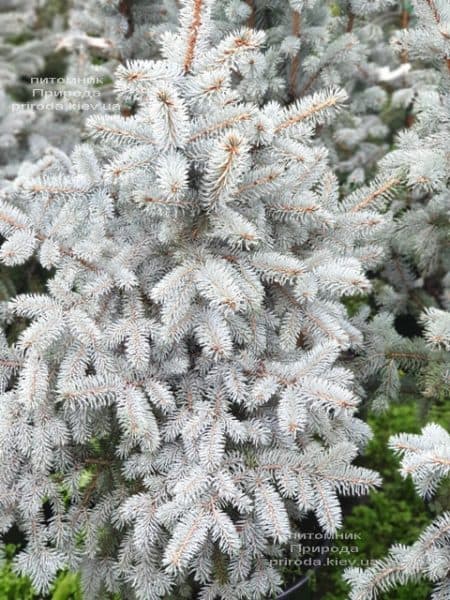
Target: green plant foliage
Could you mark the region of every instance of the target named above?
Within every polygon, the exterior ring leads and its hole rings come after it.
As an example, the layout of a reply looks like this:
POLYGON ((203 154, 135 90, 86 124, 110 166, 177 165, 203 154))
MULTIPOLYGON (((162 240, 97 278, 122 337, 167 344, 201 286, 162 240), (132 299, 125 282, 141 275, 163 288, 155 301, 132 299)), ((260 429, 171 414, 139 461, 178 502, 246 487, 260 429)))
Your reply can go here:
MULTIPOLYGON (((428 505, 416 494, 412 481, 402 479, 398 469, 399 459, 387 450, 389 437, 393 434, 404 431, 418 434, 422 424, 422 420, 415 397, 409 397, 401 404, 395 404, 384 414, 369 418, 369 422, 374 431, 374 436, 360 462, 379 471, 383 478, 383 485, 381 489, 372 492, 366 502, 356 504, 344 521, 343 534, 359 534, 362 538, 356 542, 359 552, 351 555, 343 554, 330 555, 330 558, 348 558, 367 566, 366 561, 376 559, 384 556, 388 547, 394 543, 410 544, 414 542, 425 526, 431 522, 434 515, 448 508, 450 495, 449 486, 444 484, 433 502, 428 505)), ((348 596, 348 587, 341 577, 343 566, 325 566, 316 573, 315 581, 316 591, 313 596, 314 600, 346 600, 348 596)), ((423 600, 428 597, 430 586, 424 582, 410 584, 395 590, 395 600, 423 600)), ((445 411, 432 410, 434 421, 444 424, 448 415, 445 411)), ((310 591, 301 591, 290 600, 303 600, 310 597, 310 591)), ((348 540, 335 540, 332 545, 341 547, 351 545, 348 540)), ((379 600, 392 600, 392 592, 380 596, 379 600)))
POLYGON ((51 596, 52 600, 82 600, 82 596, 79 585, 79 578, 77 574, 71 573, 65 573, 60 576, 56 583, 54 591, 51 596))
POLYGON ((12 558, 16 548, 13 544, 9 544, 5 547, 4 560, 0 573, 0 598, 3 600, 33 600, 37 597, 34 592, 28 578, 16 575, 12 570, 12 558))
POLYGON ((4 558, 0 570, 0 600, 83 600, 79 583, 79 579, 78 574, 62 572, 56 581, 53 589, 49 595, 44 598, 34 590, 30 581, 27 577, 19 576, 13 571, 12 564, 13 559, 18 547, 14 544, 7 544, 5 548, 4 558))

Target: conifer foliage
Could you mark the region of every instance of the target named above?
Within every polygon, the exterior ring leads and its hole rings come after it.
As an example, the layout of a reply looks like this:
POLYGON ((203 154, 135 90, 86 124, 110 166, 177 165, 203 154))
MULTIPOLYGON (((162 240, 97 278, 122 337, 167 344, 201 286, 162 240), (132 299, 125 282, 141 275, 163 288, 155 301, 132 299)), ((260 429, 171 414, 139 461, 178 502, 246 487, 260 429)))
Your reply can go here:
MULTIPOLYGON (((362 397, 367 396, 379 410, 400 396, 405 373, 419 373, 428 399, 448 395, 450 338, 448 269, 450 16, 446 0, 413 0, 413 8, 393 1, 247 0, 73 1, 61 19, 42 1, 7 0, 0 9, 0 269, 38 263, 49 273, 45 294, 27 293, 0 304, 0 532, 19 527, 26 541, 15 561, 16 570, 29 576, 39 593, 46 594, 62 568, 80 573, 86 600, 116 595, 129 599, 262 600, 276 596, 284 584, 276 564, 305 515, 312 514, 325 534, 333 535, 342 524, 341 496, 364 494, 381 483, 376 472, 352 464, 370 437, 370 428, 357 416, 362 397), (30 89, 26 79, 45 72, 48 56, 63 51, 67 80, 99 79, 100 109, 82 125, 82 113, 37 112, 35 99, 26 110, 11 110, 12 102, 30 89), (395 318, 406 314, 416 323, 417 337, 405 337, 398 331, 395 318), (370 298, 351 319, 345 309, 351 296, 370 298), (119 98, 121 114, 101 104, 119 98), (394 112, 407 114, 398 126, 394 112)), ((449 514, 444 512, 409 547, 397 546, 369 568, 347 570, 351 600, 371 600, 401 584, 424 576, 434 584, 433 600, 449 599, 449 514)), ((402 475, 411 476, 421 497, 430 499, 449 472, 449 435, 433 422, 418 435, 401 434, 391 439, 390 447, 401 456, 402 475)))
MULTIPOLYGON (((450 595, 450 580, 448 576, 450 551, 450 513, 445 512, 434 520, 421 534, 416 542, 410 546, 396 545, 391 548, 387 557, 377 561, 367 569, 348 569, 345 574, 346 578, 352 585, 350 600, 371 600, 383 591, 389 591, 399 585, 425 578, 434 584, 431 599, 436 600, 445 600, 450 595)), ((404 477, 411 475, 420 497, 428 499, 433 496, 440 481, 450 474, 450 436, 443 428, 435 424, 428 424, 419 435, 403 434, 391 437, 390 444, 393 450, 402 455, 401 472, 404 477)))
POLYGON ((86 598, 104 597, 109 591, 149 600, 198 591, 199 598, 268 598, 281 588, 280 573, 268 562, 274 545, 289 541, 292 524, 311 510, 326 533, 334 533, 341 523, 339 495, 362 494, 380 483, 377 473, 350 464, 371 433, 355 415, 358 405, 352 373, 340 363, 340 354, 361 343, 361 334, 350 322, 340 298, 370 290, 365 271, 374 267, 383 250, 377 246, 385 220, 368 202, 340 201, 338 182, 330 167, 326 150, 315 137, 316 126, 325 127, 346 104, 346 92, 332 86, 302 97, 286 107, 274 101, 256 104, 244 95, 248 63, 265 61, 263 32, 243 27, 211 43, 211 0, 185 0, 178 30, 163 35, 162 60, 133 60, 117 69, 116 93, 137 105, 135 116, 103 115, 89 118, 88 129, 95 142, 77 146, 72 155, 50 163, 33 178, 21 180, 0 204, 1 260, 8 265, 23 264, 33 253, 52 274, 46 295, 19 295, 7 305, 5 319, 21 319, 24 327, 14 344, 2 339, 0 425, 2 531, 16 523, 26 533, 27 545, 17 558, 17 569, 29 575, 38 591, 46 592, 60 568, 81 571, 86 598))

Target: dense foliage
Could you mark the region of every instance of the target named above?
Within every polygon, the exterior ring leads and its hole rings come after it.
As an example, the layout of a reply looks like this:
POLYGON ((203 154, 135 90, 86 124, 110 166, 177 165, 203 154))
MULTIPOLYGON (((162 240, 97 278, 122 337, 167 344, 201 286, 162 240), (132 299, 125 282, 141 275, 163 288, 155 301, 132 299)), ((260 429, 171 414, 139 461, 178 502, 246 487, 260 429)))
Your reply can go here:
MULTIPOLYGON (((277 563, 308 517, 328 536, 342 527, 342 497, 363 495, 381 484, 380 467, 369 449, 363 464, 358 461, 372 435, 370 409, 378 414, 409 392, 431 420, 448 400, 450 376, 449 254, 450 12, 445 0, 415 0, 411 7, 388 0, 370 2, 195 0, 179 2, 74 2, 67 10, 52 3, 9 1, 1 8, 0 83, 0 260, 2 264, 0 358, 0 524, 6 540, 13 526, 24 540, 13 561, 16 572, 28 576, 39 594, 49 594, 56 581, 74 582, 66 572, 79 573, 84 598, 271 598, 281 591, 287 573, 277 563), (63 114, 60 99, 85 96, 96 100, 63 114), (60 88, 33 90, 32 81, 49 81, 49 68, 60 88)), ((397 540, 368 568, 353 567, 345 572, 353 600, 368 600, 407 582, 428 579, 433 600, 444 600, 450 592, 449 568, 450 516, 444 505, 415 540, 397 540)), ((419 495, 430 502, 450 469, 449 433, 434 421, 413 434, 397 432, 385 444, 400 455, 402 476, 411 476, 419 495)), ((352 513, 364 519, 364 504, 352 513)))

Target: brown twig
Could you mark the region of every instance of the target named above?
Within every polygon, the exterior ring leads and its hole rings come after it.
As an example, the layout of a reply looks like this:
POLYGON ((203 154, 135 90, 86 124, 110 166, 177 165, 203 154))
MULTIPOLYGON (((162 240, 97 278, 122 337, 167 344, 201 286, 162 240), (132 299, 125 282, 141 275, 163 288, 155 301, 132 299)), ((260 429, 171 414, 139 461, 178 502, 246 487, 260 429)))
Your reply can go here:
POLYGON ((120 0, 118 8, 120 14, 126 19, 127 23, 127 30, 125 34, 125 38, 129 38, 133 35, 134 31, 134 24, 132 12, 131 8, 133 0, 120 0))
POLYGON ((402 9, 401 16, 401 28, 403 29, 407 29, 409 25, 410 16, 408 11, 406 10, 404 4, 402 9))
MULTIPOLYGON (((402 0, 401 23, 401 28, 404 29, 408 29, 410 17, 408 10, 406 8, 405 0, 402 0)), ((402 63, 407 63, 409 60, 408 53, 406 49, 401 52, 400 57, 402 63)))
MULTIPOLYGON (((289 82, 289 86, 291 98, 296 98, 297 94, 297 86, 298 76, 300 64, 300 55, 299 50, 294 57, 292 61, 289 82)), ((299 39, 301 31, 301 14, 297 11, 293 11, 292 22, 292 34, 299 39)))
POLYGON ((303 120, 320 111, 334 106, 337 104, 337 100, 336 96, 331 96, 331 97, 312 105, 301 113, 293 115, 278 125, 275 129, 275 133, 278 133, 283 130, 302 121, 303 120))
MULTIPOLYGON (((440 14, 435 4, 434 0, 426 0, 427 3, 431 10, 433 14, 433 16, 438 26, 440 25, 441 19, 440 14)), ((447 40, 449 40, 450 39, 450 35, 446 32, 438 27, 439 31, 443 37, 447 40)), ((450 57, 445 57, 444 60, 446 64, 449 71, 450 71, 450 57)))
POLYGON ((247 21, 247 25, 251 28, 255 28, 256 24, 256 11, 254 3, 254 0, 245 0, 248 6, 250 7, 251 11, 250 15, 247 21))
POLYGON ((441 23, 440 22, 440 15, 434 2, 434 0, 426 0, 427 3, 431 10, 433 14, 433 16, 437 24, 441 23))
POLYGON ((203 0, 194 0, 192 16, 192 20, 189 27, 187 47, 186 49, 183 66, 185 72, 187 72, 191 69, 194 58, 196 45, 198 41, 199 31, 202 24, 202 16, 203 0))
POLYGON ((348 18, 347 22, 346 31, 347 33, 351 33, 353 29, 355 18, 355 14, 350 10, 348 14, 348 18))
POLYGON ((384 182, 376 189, 372 191, 362 200, 351 209, 351 212, 357 212, 366 208, 375 200, 379 197, 383 195, 401 182, 397 177, 393 177, 388 180, 384 182))
MULTIPOLYGON (((305 84, 302 89, 299 95, 304 96, 310 89, 324 70, 331 65, 337 60, 336 56, 331 59, 323 64, 310 78, 305 84)), ((345 50, 350 50, 355 44, 355 40, 349 40, 344 49, 345 50)))
MULTIPOLYGON (((435 4, 434 0, 426 0, 427 3, 432 13, 437 25, 439 26, 441 22, 441 17, 438 9, 435 4)), ((440 33, 446 40, 450 40, 450 34, 443 30, 438 27, 438 29, 440 33)), ((448 61, 448 59, 445 60, 448 61)))

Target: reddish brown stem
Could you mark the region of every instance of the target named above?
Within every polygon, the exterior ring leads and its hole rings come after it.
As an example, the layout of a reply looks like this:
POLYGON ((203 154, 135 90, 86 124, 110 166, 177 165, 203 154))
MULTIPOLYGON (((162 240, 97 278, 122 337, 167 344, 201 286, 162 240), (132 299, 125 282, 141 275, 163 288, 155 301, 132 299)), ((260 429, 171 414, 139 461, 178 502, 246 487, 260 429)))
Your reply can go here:
POLYGON ((131 7, 132 5, 132 0, 120 0, 118 9, 121 15, 126 19, 127 23, 127 30, 125 34, 125 38, 129 38, 133 35, 134 29, 134 25, 131 7))
MULTIPOLYGON (((434 1, 435 0, 426 0, 427 3, 432 13, 437 25, 439 26, 441 21, 441 17, 439 12, 434 1)), ((446 32, 439 28, 439 31, 443 37, 447 40, 449 40, 450 39, 450 35, 446 32)), ((444 58, 444 60, 446 64, 449 71, 450 71, 450 58, 444 58)))
POLYGON ((434 2, 434 0, 426 0, 433 14, 434 20, 435 18, 436 23, 440 24, 440 15, 434 2))
MULTIPOLYGON (((298 51, 292 61, 289 80, 289 84, 290 94, 292 98, 297 97, 297 88, 298 76, 300 64, 300 56, 298 51)), ((292 34, 299 39, 301 31, 301 14, 297 11, 293 11, 292 22, 292 34)))
POLYGON ((347 22, 346 31, 348 33, 352 32, 354 24, 355 16, 355 15, 350 9, 350 12, 348 14, 348 18, 347 22))
POLYGON ((410 17, 408 11, 403 8, 401 15, 401 28, 403 29, 407 29, 409 25, 409 21, 410 17))
POLYGON ((199 31, 202 24, 202 18, 203 0, 195 0, 193 5, 192 20, 189 28, 188 41, 183 66, 185 72, 188 72, 191 68, 195 55, 195 49, 198 41, 199 31))
POLYGON ((255 28, 256 22, 256 11, 254 3, 254 0, 245 0, 248 6, 250 7, 251 11, 250 15, 247 21, 247 25, 251 28, 255 28))

